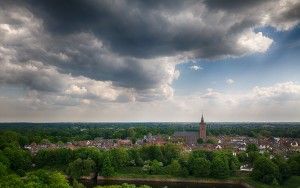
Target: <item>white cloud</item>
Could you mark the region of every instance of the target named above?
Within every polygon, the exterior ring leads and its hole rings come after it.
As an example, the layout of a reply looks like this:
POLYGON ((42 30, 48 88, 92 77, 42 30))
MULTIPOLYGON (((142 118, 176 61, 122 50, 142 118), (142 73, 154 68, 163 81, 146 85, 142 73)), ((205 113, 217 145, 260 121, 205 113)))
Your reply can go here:
POLYGON ((97 102, 91 98, 71 98, 67 95, 63 96, 47 96, 43 98, 38 92, 31 92, 25 97, 18 100, 12 100, 7 96, 0 97, 0 105, 7 108, 0 108, 0 120, 16 120, 15 113, 20 120, 32 120, 32 116, 37 121, 133 121, 199 121, 201 117, 201 112, 203 112, 207 121, 300 121, 300 85, 294 82, 286 82, 264 87, 255 87, 242 93, 226 93, 211 89, 207 89, 204 93, 196 93, 186 96, 175 96, 167 100, 143 102, 135 101, 137 102, 123 103, 107 102, 101 103, 97 102), (50 102, 57 104, 57 108, 50 102))
POLYGON ((193 65, 189 67, 190 69, 195 71, 200 70, 204 69, 203 68, 197 65, 193 65))
POLYGON ((230 78, 226 80, 226 83, 230 85, 235 83, 236 82, 232 79, 230 78))
POLYGON ((259 86, 254 87, 253 92, 254 97, 261 100, 271 100, 275 101, 284 102, 296 100, 300 100, 300 85, 299 85, 294 82, 287 82, 283 83, 278 83, 272 86, 266 87, 257 87, 259 86))
POLYGON ((257 52, 259 53, 263 53, 267 51, 273 42, 273 40, 263 35, 262 32, 255 33, 255 32, 251 30, 247 30, 249 31, 244 32, 239 38, 237 42, 238 44, 242 49, 243 50, 248 51, 253 53, 257 52))

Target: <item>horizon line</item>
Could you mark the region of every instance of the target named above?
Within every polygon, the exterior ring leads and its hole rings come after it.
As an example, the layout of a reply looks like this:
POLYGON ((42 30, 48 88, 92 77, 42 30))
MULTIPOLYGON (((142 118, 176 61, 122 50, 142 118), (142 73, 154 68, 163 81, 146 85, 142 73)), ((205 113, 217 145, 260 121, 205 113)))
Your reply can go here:
MULTIPOLYGON (((200 120, 198 121, 47 121, 43 122, 39 121, 11 121, 1 122, 0 120, 0 124, 11 123, 24 123, 28 124, 30 123, 34 124, 43 123, 82 123, 199 123, 200 121, 200 120)), ((207 123, 300 123, 300 121, 204 121, 207 123)))

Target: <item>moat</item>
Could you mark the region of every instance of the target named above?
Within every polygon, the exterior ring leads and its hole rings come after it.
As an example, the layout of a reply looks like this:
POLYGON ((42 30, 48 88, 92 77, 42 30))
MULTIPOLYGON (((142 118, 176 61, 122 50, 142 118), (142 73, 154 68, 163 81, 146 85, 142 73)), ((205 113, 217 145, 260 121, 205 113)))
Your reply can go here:
POLYGON ((135 179, 126 179, 128 178, 122 179, 121 178, 103 179, 101 178, 96 181, 93 182, 89 181, 81 181, 89 188, 91 188, 97 185, 119 185, 125 183, 139 185, 147 185, 152 187, 153 188, 166 188, 164 187, 173 188, 246 188, 247 186, 241 183, 216 181, 216 182, 211 181, 191 180, 177 180, 171 179, 171 180, 149 179, 143 179, 139 178, 135 179))

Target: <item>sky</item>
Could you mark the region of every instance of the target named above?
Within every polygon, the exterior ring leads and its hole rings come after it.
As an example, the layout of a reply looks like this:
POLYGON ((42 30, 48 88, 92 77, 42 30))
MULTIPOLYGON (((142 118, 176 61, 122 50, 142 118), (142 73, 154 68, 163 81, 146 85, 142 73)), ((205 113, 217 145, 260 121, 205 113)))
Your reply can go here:
POLYGON ((0 0, 0 122, 123 122, 132 121, 153 122, 160 121, 189 122, 199 121, 203 112, 206 121, 300 121, 300 0, 254 0, 250 1, 238 0, 186 0, 143 1, 131 0, 67 0, 63 1, 57 0, 0 0))

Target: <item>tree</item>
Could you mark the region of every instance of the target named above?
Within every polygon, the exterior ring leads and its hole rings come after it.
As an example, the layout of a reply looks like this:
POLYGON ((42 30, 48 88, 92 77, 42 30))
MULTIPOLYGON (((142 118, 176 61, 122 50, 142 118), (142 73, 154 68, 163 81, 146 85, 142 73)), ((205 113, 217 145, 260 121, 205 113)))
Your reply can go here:
POLYGON ((143 166, 144 161, 142 159, 140 155, 140 154, 139 150, 135 149, 132 149, 128 150, 130 161, 131 164, 135 166, 143 166))
POLYGON ((197 158, 193 161, 192 170, 192 174, 197 177, 207 177, 210 173, 210 167, 211 165, 209 161, 203 158, 197 158))
POLYGON ((118 148, 110 150, 110 157, 112 164, 113 165, 115 169, 119 169, 119 168, 127 166, 129 163, 129 155, 126 149, 122 148, 118 148))
POLYGON ((67 171, 69 175, 73 178, 77 179, 81 177, 82 176, 86 176, 90 175, 90 173, 94 172, 95 168, 95 162, 91 159, 83 159, 79 158, 74 161, 70 163, 69 163, 67 171))
POLYGON ((4 149, 4 153, 9 160, 10 162, 10 168, 15 171, 19 169, 24 170, 26 170, 30 168, 31 166, 31 158, 30 154, 26 151, 25 151, 18 147, 7 147, 4 149))
POLYGON ((240 163, 237 157, 232 155, 229 155, 229 162, 228 160, 229 164, 230 174, 233 175, 235 174, 238 169, 239 171, 240 165, 240 163))
POLYGON ((212 161, 211 169, 212 169, 211 173, 213 177, 218 178, 225 178, 229 176, 230 172, 229 168, 228 161, 221 157, 215 157, 212 161))
POLYGON ((0 162, 0 177, 2 177, 6 175, 7 175, 7 166, 6 166, 0 162))
POLYGON ((180 155, 181 148, 179 146, 172 144, 167 144, 162 147, 162 154, 163 152, 164 160, 165 164, 169 164, 173 161, 172 160, 178 159, 180 155))
POLYGON ((89 158, 93 160, 96 164, 96 168, 99 172, 102 167, 103 157, 103 151, 100 150, 96 148, 81 148, 74 150, 74 158, 88 159, 89 158))
POLYGON ((152 145, 148 146, 144 146, 141 151, 142 157, 145 160, 152 160, 163 161, 163 156, 160 146, 155 145, 152 145))
POLYGON ((9 160, 1 150, 0 151, 0 163, 1 163, 6 166, 9 167, 10 165, 10 161, 9 160))
POLYGON ((204 142, 205 141, 201 138, 198 138, 197 141, 198 144, 203 144, 204 142))
POLYGON ((104 157, 103 163, 102 172, 101 171, 102 176, 112 176, 114 173, 114 169, 111 163, 110 157, 108 153, 106 153, 104 157))
POLYGON ((27 174, 24 180, 24 187, 27 188, 43 187, 56 188, 70 188, 70 187, 67 180, 64 175, 58 172, 52 172, 45 170, 36 170, 38 171, 34 171, 27 174))
POLYGON ((300 174, 300 153, 299 153, 292 155, 288 160, 288 164, 291 170, 292 174, 297 175, 299 176, 300 174))
POLYGON ((271 137, 272 134, 271 131, 266 130, 262 130, 258 133, 262 136, 265 137, 271 137))
POLYGON ((156 160, 154 160, 150 162, 150 171, 149 169, 150 174, 162 174, 162 171, 163 163, 156 160))
POLYGON ((38 152, 34 158, 34 160, 37 166, 40 167, 47 166, 51 166, 56 165, 63 166, 70 163, 73 159, 73 151, 69 149, 63 148, 59 148, 57 149, 46 149, 38 151, 38 152))
POLYGON ((254 179, 265 183, 270 184, 272 183, 274 179, 278 179, 279 173, 278 168, 270 159, 263 157, 259 157, 254 163, 254 167, 252 173, 252 175, 254 179))
POLYGON ((20 135, 17 133, 13 131, 5 131, 0 137, 0 149, 3 149, 8 146, 12 144, 16 146, 19 146, 19 139, 20 135))
POLYGON ((255 151, 250 151, 248 154, 247 161, 252 164, 253 164, 255 160, 259 158, 261 156, 259 152, 255 151))
POLYGON ((279 174, 279 175, 278 179, 280 183, 281 183, 288 179, 291 175, 291 171, 289 166, 286 161, 282 156, 276 155, 272 160, 272 162, 278 166, 279 174))
POLYGON ((181 171, 181 166, 179 162, 177 161, 179 160, 172 160, 171 164, 170 164, 166 167, 167 169, 167 173, 171 175, 178 176, 180 175, 181 171))
POLYGON ((215 139, 211 138, 209 138, 206 142, 206 143, 211 144, 216 144, 217 142, 215 139))
POLYGON ((23 183, 20 177, 16 175, 10 175, 6 176, 0 177, 0 187, 7 188, 18 188, 23 187, 23 183))
POLYGON ((51 142, 47 139, 42 139, 40 143, 43 144, 51 144, 51 142))
POLYGON ((258 150, 258 148, 256 144, 250 143, 252 144, 248 144, 246 148, 246 151, 247 153, 252 152, 257 152, 258 150))
POLYGON ((72 187, 75 188, 85 188, 85 186, 77 181, 76 179, 73 179, 72 187))
POLYGON ((241 152, 237 154, 238 160, 242 163, 247 163, 248 161, 247 153, 245 152, 241 152))

